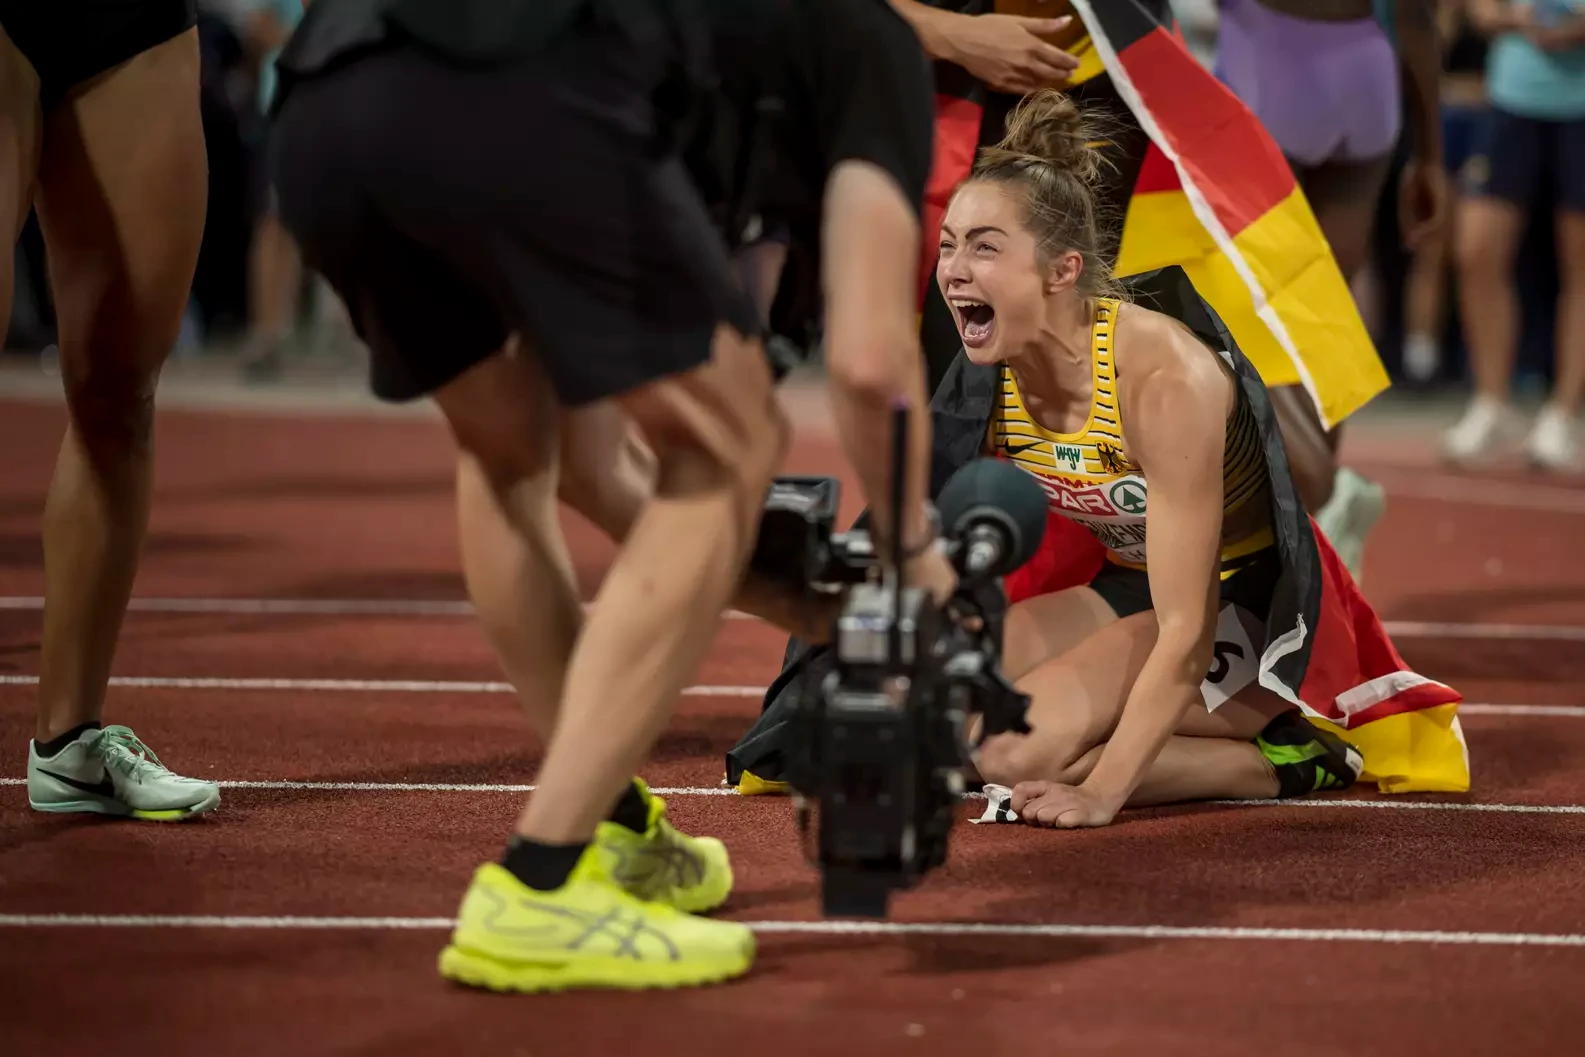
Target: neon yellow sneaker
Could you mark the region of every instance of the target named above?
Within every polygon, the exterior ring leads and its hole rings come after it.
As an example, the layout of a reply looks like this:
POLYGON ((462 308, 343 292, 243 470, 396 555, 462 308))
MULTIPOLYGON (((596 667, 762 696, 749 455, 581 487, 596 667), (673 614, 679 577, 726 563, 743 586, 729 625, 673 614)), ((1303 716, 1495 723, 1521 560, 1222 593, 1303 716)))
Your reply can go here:
POLYGON ((603 822, 596 828, 595 841, 610 853, 610 872, 614 881, 639 899, 663 903, 687 913, 702 914, 721 906, 732 892, 734 877, 729 854, 722 841, 711 837, 695 837, 681 832, 668 823, 664 799, 652 793, 642 779, 633 780, 648 805, 648 827, 643 835, 615 822, 603 822))
POLYGON ((464 899, 451 941, 439 957, 439 974, 454 982, 495 991, 538 992, 579 988, 640 989, 697 986, 720 982, 744 974, 752 964, 756 947, 753 932, 743 925, 692 916, 664 904, 640 900, 613 882, 606 868, 609 855, 598 843, 590 845, 562 888, 544 893, 528 887, 497 863, 480 866, 464 899))

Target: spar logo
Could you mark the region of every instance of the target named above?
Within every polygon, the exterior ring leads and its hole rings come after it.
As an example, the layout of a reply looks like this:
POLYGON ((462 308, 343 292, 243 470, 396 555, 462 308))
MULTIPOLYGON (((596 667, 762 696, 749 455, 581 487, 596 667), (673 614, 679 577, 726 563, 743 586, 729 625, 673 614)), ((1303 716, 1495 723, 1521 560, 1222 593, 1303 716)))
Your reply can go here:
POLYGON ((1054 508, 1078 514, 1107 517, 1115 517, 1117 512, 1108 500, 1102 487, 1072 487, 1057 479, 1037 476, 1038 481, 1054 508))
POLYGON ((1146 488, 1144 482, 1138 478, 1130 477, 1111 484, 1108 494, 1111 504, 1118 510, 1131 515, 1144 515, 1146 508, 1146 488))

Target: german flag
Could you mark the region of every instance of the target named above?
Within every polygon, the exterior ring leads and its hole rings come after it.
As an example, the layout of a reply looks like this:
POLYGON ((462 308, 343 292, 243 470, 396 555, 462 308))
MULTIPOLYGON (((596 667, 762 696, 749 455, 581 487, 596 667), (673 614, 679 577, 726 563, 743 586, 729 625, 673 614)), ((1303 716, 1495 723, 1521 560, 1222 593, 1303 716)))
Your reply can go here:
MULTIPOLYGON (((1186 50, 1161 6, 1145 0, 1070 0, 1086 34, 1065 46, 1084 62, 1072 93, 1084 109, 1112 109, 1123 126, 1111 139, 1115 204, 1102 200, 1102 212, 1123 216, 1114 267, 1120 278, 1178 264, 1224 321, 1268 386, 1301 384, 1313 398, 1326 426, 1335 425, 1389 386, 1389 379, 1311 210, 1277 145, 1247 108, 1186 50)), ((933 233, 956 186, 968 175, 977 146, 999 139, 1004 116, 1015 100, 988 92, 960 69, 941 64, 938 73, 936 164, 927 193, 926 230, 933 233)), ((932 305, 930 271, 934 266, 932 233, 921 277, 927 347, 934 365, 939 358, 940 306, 932 305)), ((965 13, 983 13, 1006 5, 986 0, 939 3, 965 13)))

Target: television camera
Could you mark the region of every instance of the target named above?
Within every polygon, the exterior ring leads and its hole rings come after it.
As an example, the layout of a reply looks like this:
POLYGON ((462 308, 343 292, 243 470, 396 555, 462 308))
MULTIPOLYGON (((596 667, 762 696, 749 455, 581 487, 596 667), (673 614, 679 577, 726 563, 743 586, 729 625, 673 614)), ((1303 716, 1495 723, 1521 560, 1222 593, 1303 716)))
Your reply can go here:
MULTIPOLYGON (((786 778, 795 795, 805 837, 814 814, 824 913, 830 916, 885 917, 891 892, 912 886, 945 860, 952 824, 973 771, 969 733, 973 716, 981 717, 979 738, 1005 731, 1026 732, 1027 699, 999 671, 1006 600, 999 580, 1034 555, 1045 531, 1047 503, 1043 492, 1029 475, 1004 459, 981 458, 958 469, 936 499, 943 543, 960 580, 953 598, 941 605, 923 588, 905 584, 903 553, 877 554, 862 520, 847 532, 833 532, 841 485, 832 477, 779 477, 770 488, 753 564, 809 591, 841 597, 822 677, 807 680, 788 725, 786 778)), ((906 447, 906 414, 896 415, 892 506, 901 514, 906 447)))

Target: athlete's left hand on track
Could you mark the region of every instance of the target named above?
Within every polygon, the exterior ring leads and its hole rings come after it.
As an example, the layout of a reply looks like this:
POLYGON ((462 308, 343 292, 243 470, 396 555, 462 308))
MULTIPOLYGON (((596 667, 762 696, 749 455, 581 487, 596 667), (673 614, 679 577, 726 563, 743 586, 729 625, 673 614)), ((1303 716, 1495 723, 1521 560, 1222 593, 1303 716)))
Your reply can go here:
POLYGON ((1021 820, 1028 824, 1056 828, 1100 827, 1108 825, 1115 817, 1121 805, 1114 805, 1082 785, 1076 786, 1040 780, 1019 783, 1012 791, 1011 806, 1021 820))
POLYGON ((1439 233, 1445 225, 1450 209, 1450 194, 1447 175, 1441 163, 1429 160, 1411 159, 1405 167, 1399 191, 1399 209, 1405 247, 1411 251, 1418 249, 1425 241, 1439 233))

